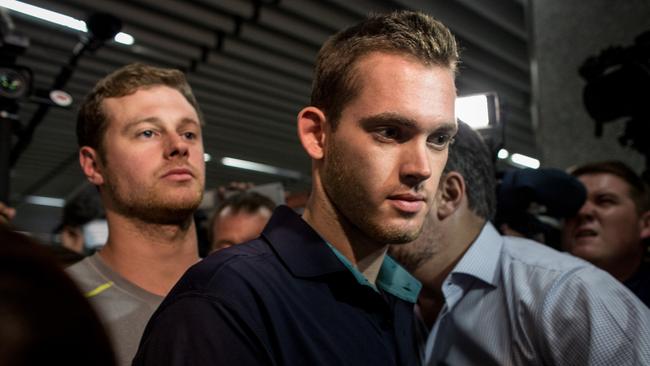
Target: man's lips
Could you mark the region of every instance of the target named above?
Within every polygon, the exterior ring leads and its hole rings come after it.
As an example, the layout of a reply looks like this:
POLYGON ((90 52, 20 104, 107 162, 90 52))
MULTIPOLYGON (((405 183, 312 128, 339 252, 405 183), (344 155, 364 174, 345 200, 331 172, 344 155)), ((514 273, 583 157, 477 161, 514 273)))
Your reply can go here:
POLYGON ((180 181, 184 180, 188 180, 194 178, 194 175, 191 169, 185 168, 175 168, 165 172, 162 176, 162 178, 170 179, 180 181))
POLYGON ((394 207, 401 211, 408 213, 416 213, 422 210, 426 203, 426 199, 424 195, 415 194, 410 193, 398 194, 387 197, 394 207))
POLYGON ((580 228, 574 231, 574 236, 576 239, 589 237, 593 237, 598 235, 597 231, 594 230, 589 228, 580 228))

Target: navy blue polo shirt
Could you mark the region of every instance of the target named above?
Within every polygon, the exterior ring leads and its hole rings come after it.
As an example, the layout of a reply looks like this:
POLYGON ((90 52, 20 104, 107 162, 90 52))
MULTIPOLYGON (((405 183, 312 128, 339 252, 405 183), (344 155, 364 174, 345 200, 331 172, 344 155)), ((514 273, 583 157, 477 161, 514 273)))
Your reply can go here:
POLYGON ((416 365, 418 358, 414 337, 413 304, 420 286, 389 258, 382 266, 376 287, 363 283, 311 227, 289 208, 280 205, 275 211, 260 238, 213 254, 188 270, 154 314, 146 328, 133 365, 373 365, 416 365))

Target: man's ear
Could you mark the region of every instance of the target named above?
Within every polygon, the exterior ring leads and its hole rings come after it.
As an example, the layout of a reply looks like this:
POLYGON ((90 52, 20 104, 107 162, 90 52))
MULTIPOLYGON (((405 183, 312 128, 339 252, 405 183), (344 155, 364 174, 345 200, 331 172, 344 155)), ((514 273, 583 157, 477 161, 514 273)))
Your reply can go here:
POLYGON ((640 235, 641 239, 646 239, 650 238, 650 211, 645 211, 647 212, 642 213, 639 221, 640 229, 640 235))
POLYGON ((305 150, 312 159, 318 160, 322 159, 324 155, 325 137, 326 135, 325 130, 326 118, 323 112, 318 108, 309 105, 300 111, 297 118, 299 138, 305 150))
POLYGON ((87 146, 83 146, 79 151, 79 160, 81 168, 88 180, 88 181, 97 186, 102 185, 104 181, 101 169, 101 164, 100 159, 96 150, 87 146))
POLYGON ((439 186, 436 199, 437 199, 437 214, 440 220, 450 216, 460 207, 465 193, 465 185, 463 177, 459 173, 452 171, 442 175, 439 186))

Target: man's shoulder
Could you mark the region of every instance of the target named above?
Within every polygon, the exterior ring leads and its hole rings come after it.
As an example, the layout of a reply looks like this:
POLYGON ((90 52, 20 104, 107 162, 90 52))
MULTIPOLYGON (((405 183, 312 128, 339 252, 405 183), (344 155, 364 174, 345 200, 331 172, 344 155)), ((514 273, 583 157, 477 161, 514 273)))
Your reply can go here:
POLYGON ((105 278, 94 264, 95 263, 97 254, 92 255, 94 256, 87 257, 80 261, 70 266, 65 269, 66 273, 74 280, 84 293, 95 288, 103 283, 107 282, 105 278))
MULTIPOLYGON (((537 303, 542 295, 545 300, 533 307, 542 306, 547 310, 554 309, 560 312, 564 311, 570 306, 580 306, 586 313, 600 311, 606 308, 623 314, 633 309, 639 309, 644 314, 643 306, 639 307, 640 301, 620 282, 606 272, 588 262, 564 252, 560 252, 543 244, 525 239, 508 237, 504 237, 504 241, 502 261, 502 274, 505 282, 520 295, 525 296, 533 303, 537 303)), ((603 311, 609 313, 608 309, 603 311)))
MULTIPOLYGON (((623 285, 606 272, 588 262, 564 252, 560 252, 543 244, 531 240, 511 237, 504 237, 501 256, 501 274, 504 287, 514 292, 514 296, 528 298, 531 302, 531 306, 538 301, 540 296, 546 297, 545 304, 550 304, 557 300, 557 304, 564 304, 583 301, 598 302, 605 301, 613 294, 625 294, 626 290, 623 285)), ((541 306, 541 303, 533 306, 541 306)))
POLYGON ((279 277, 284 279, 290 275, 283 267, 281 261, 275 254, 268 243, 260 238, 224 249, 210 255, 190 268, 184 275, 175 288, 175 295, 188 291, 208 295, 216 295, 222 292, 238 291, 245 282, 247 286, 254 285, 259 281, 265 280, 270 281, 279 277))
POLYGON ((577 257, 571 255, 567 253, 558 251, 544 244, 531 240, 523 238, 504 236, 502 250, 504 264, 518 265, 529 268, 560 275, 564 273, 583 269, 587 270, 596 269, 593 265, 577 257))

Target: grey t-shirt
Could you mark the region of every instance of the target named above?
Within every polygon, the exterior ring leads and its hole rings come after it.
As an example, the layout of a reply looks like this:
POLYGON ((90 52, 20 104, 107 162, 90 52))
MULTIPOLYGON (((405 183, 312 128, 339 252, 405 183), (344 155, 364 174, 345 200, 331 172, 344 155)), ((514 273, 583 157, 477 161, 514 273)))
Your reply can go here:
POLYGON ((141 336, 149 319, 164 298, 149 292, 128 281, 110 268, 102 260, 97 253, 67 268, 67 272, 77 283, 84 294, 92 304, 98 313, 109 333, 114 347, 119 365, 130 366, 138 347, 141 336))

